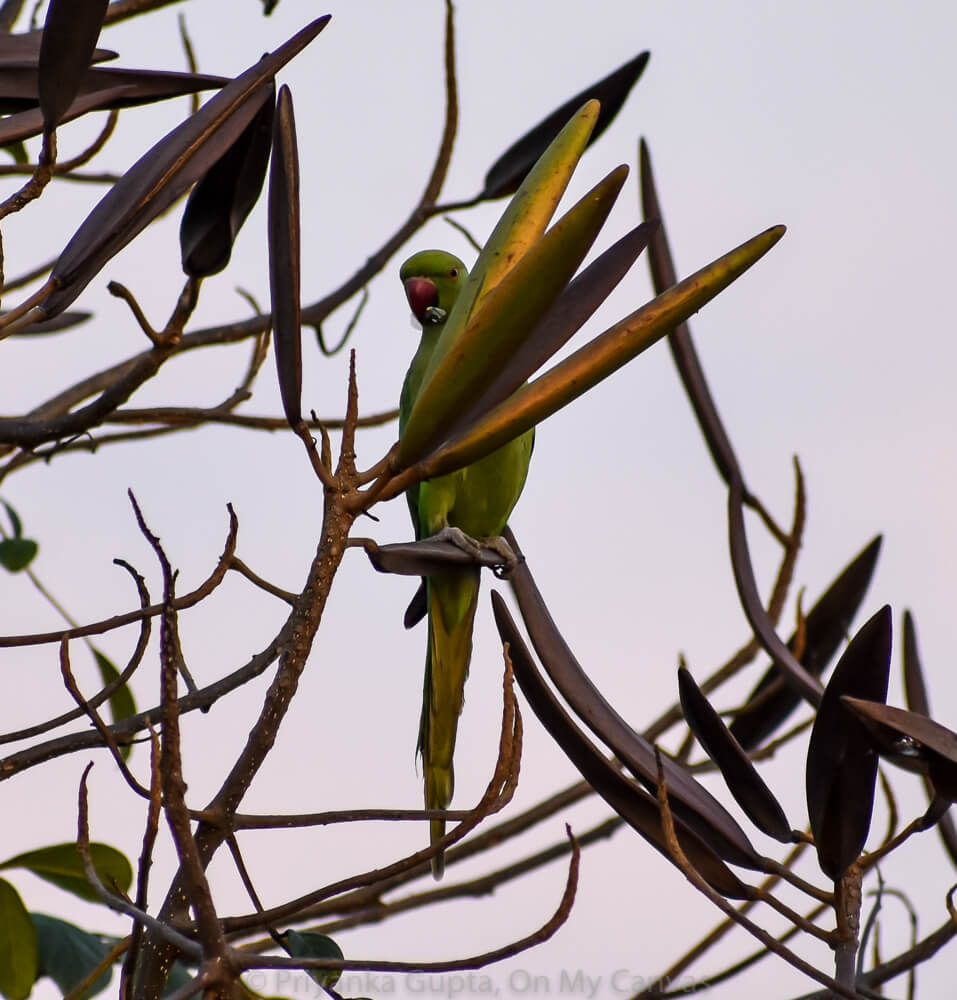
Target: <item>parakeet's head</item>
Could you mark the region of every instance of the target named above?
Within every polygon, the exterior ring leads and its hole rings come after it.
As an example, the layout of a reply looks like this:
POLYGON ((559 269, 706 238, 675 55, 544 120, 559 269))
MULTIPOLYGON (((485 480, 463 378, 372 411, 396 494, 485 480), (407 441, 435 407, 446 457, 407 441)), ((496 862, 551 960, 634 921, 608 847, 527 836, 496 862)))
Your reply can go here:
POLYGON ((426 250, 415 254, 402 265, 400 274, 409 304, 415 317, 424 325, 444 322, 467 278, 467 269, 460 259, 449 253, 437 250, 426 250))

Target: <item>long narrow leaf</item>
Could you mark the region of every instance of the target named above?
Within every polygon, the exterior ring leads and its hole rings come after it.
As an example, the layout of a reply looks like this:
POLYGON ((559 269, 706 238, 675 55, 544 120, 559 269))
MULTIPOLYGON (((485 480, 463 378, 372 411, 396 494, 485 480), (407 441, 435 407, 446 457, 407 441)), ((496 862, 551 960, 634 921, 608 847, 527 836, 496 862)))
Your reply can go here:
POLYGON ((510 146, 490 167, 484 179, 484 188, 477 200, 495 199, 514 192, 545 149, 576 110, 589 100, 598 100, 601 108, 588 142, 593 143, 609 125, 625 101, 630 91, 641 75, 650 57, 650 53, 645 51, 600 80, 585 88, 554 111, 510 146))
POLYGON ((542 155, 508 205, 491 233, 449 315, 425 374, 423 385, 427 383, 466 325, 479 299, 490 292, 543 234, 559 203, 590 136, 600 110, 597 102, 592 101, 580 109, 568 122, 542 155))
POLYGON ((845 696, 842 701, 865 725, 877 750, 883 757, 905 769, 929 776, 937 793, 952 801, 957 801, 957 734, 921 713, 908 711, 872 701, 845 696))
POLYGON ((271 95, 269 83, 280 68, 307 45, 328 23, 328 15, 316 20, 225 87, 202 108, 165 137, 143 156, 94 208, 64 250, 51 272, 57 287, 40 305, 49 317, 67 308, 106 262, 179 197, 223 154, 271 95))
POLYGON ((504 279, 477 304, 466 326, 422 387, 404 430, 398 453, 399 463, 410 464, 445 439, 450 424, 469 402, 487 391, 522 342, 533 331, 579 267, 608 216, 627 176, 627 167, 619 167, 590 191, 515 264, 504 279))
POLYGON ((77 94, 83 77, 90 65, 109 0, 50 0, 40 46, 38 64, 38 92, 45 130, 52 132, 77 94))
MULTIPOLYGON (((595 686, 581 666, 551 617, 526 562, 520 562, 511 573, 509 578, 536 653, 559 692, 574 711, 652 793, 657 787, 657 762, 654 747, 625 721, 595 686)), ((673 811, 725 861, 755 869, 762 869, 761 860, 742 829, 724 807, 678 763, 664 756, 662 763, 673 811)))
MULTIPOLYGON (((813 676, 820 677, 842 643, 866 593, 880 552, 882 537, 877 535, 843 570, 807 614, 804 627, 804 651, 800 659, 801 665, 813 676)), ((772 665, 760 679, 729 726, 731 733, 744 749, 753 750, 778 728, 803 699, 800 694, 782 680, 778 669, 772 665)), ((788 647, 793 652, 797 647, 797 632, 789 638, 788 647)))
POLYGON ((193 277, 204 277, 220 272, 228 265, 236 236, 260 195, 269 163, 275 105, 275 100, 271 92, 260 109, 237 139, 194 187, 184 209, 180 230, 181 259, 184 272, 193 277))
POLYGON ((430 477, 461 468, 492 452, 576 399, 671 331, 675 325, 700 309, 771 249, 784 234, 784 226, 778 226, 764 232, 724 255, 620 321, 495 408, 469 430, 444 446, 422 463, 421 468, 430 477))
MULTIPOLYGON (((229 83, 231 78, 195 73, 116 68, 90 68, 82 78, 77 93, 67 108, 61 112, 58 125, 91 111, 115 109, 137 106, 205 90, 218 89, 229 83)), ((0 124, 0 138, 24 138, 41 133, 44 127, 43 114, 39 107, 38 72, 35 63, 0 63, 0 113, 12 115, 0 124)))
MULTIPOLYGON (((687 323, 683 322, 676 326, 669 337, 668 342, 677 370, 690 401, 706 444, 724 481, 729 485, 734 474, 741 478, 741 470, 704 375, 687 323)), ((650 244, 648 258, 654 290, 658 295, 678 282, 664 224, 647 145, 643 138, 640 142, 640 181, 643 215, 646 220, 656 219, 661 223, 650 244)))
MULTIPOLYGON (((913 615, 909 610, 905 610, 903 618, 903 669, 906 700, 908 707, 913 711, 930 716, 930 708, 917 637, 916 626, 913 615)), ((938 831, 953 864, 957 865, 957 827, 951 814, 948 810, 941 815, 937 823, 938 831)), ((936 793, 932 783, 925 782, 933 810, 934 806, 933 799, 936 793)))
POLYGON ((473 405, 466 407, 449 428, 449 437, 466 433, 479 418, 506 399, 551 358, 586 322, 624 277, 646 246, 655 224, 642 223, 619 240, 597 258, 568 285, 534 329, 502 367, 495 379, 473 405))
MULTIPOLYGON (((0 65, 10 62, 19 62, 32 61, 35 66, 38 60, 43 34, 43 29, 29 32, 8 34, 0 33, 0 65)), ((117 58, 118 53, 112 50, 100 48, 95 48, 90 59, 90 63, 97 63, 117 58)))
MULTIPOLYGON (((492 600, 496 623, 503 642, 508 644, 508 653, 518 683, 536 715, 582 775, 602 798, 660 853, 674 863, 665 839, 658 804, 654 798, 615 769, 582 733, 551 693, 541 676, 500 595, 493 591, 492 600)), ((695 835, 677 814, 674 819, 680 845, 692 865, 713 888, 729 898, 747 898, 748 889, 707 844, 695 835)))
POLYGON ((269 272, 275 345, 282 402, 287 421, 294 428, 301 422, 301 400, 302 378, 300 272, 299 166, 294 116, 291 95, 287 87, 280 88, 274 129, 273 152, 269 189, 269 272))
POLYGON ((721 718, 698 687, 689 671, 683 667, 678 670, 679 693, 684 716, 697 740, 721 772, 732 795, 751 820, 761 831, 785 844, 794 840, 791 827, 781 806, 759 774, 748 756, 731 734, 721 718))
POLYGON ((809 741, 806 765, 806 788, 808 812, 820 868, 836 882, 860 856, 870 827, 878 760, 866 727, 849 714, 842 701, 845 695, 883 703, 886 697, 891 649, 891 610, 885 605, 857 632, 840 659, 822 697, 809 741))

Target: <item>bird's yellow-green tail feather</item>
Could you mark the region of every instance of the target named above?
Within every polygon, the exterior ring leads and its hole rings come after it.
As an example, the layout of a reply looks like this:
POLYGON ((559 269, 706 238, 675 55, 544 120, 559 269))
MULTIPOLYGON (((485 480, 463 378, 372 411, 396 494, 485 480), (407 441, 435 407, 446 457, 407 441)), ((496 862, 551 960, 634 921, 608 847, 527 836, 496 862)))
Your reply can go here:
MULTIPOLYGON (((422 756, 425 784, 425 806, 429 809, 446 809, 451 801, 454 784, 453 759, 458 720, 464 700, 464 689, 471 655, 473 623, 479 591, 479 572, 471 569, 433 577, 428 580, 429 633, 418 749, 422 756)), ((432 820, 430 824, 431 843, 435 843, 445 833, 445 820, 432 820)), ((444 856, 439 854, 432 861, 433 876, 440 878, 444 870, 444 856)))

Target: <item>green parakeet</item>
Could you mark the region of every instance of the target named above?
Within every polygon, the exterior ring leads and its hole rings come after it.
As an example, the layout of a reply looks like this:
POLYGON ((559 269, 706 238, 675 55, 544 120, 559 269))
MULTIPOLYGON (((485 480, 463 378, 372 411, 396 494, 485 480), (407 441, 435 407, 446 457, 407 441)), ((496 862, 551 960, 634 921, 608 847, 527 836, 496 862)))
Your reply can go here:
MULTIPOLYGON (((453 793, 453 752, 471 654, 473 622, 478 598, 480 574, 478 566, 441 572, 426 579, 428 631, 423 700, 417 747, 423 761, 426 809, 447 809, 453 793)), ((449 529, 457 529, 473 540, 498 539, 524 487, 535 434, 530 430, 488 456, 463 469, 411 487, 406 494, 417 539, 427 538, 449 529)), ((430 250, 415 254, 401 267, 400 274, 412 312, 422 324, 421 341, 402 385, 398 430, 403 433, 446 320, 468 275, 461 260, 443 251, 430 250)), ((444 834, 445 821, 435 820, 430 824, 433 843, 444 834)), ((441 854, 433 860, 433 874, 440 879, 445 865, 441 854)))

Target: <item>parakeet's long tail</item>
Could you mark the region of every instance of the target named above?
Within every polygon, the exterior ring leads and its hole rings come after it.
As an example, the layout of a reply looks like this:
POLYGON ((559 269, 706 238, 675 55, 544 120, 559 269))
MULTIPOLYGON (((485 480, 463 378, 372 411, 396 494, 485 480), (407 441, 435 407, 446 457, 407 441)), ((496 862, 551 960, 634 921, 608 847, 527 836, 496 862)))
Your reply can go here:
MULTIPOLYGON (((423 760, 426 809, 446 809, 451 801, 454 783, 453 756, 459 715, 464 702, 464 688, 471 656, 473 624, 479 592, 479 571, 469 569, 430 578, 428 582, 429 634, 418 748, 423 760)), ((433 820, 429 825, 432 844, 445 833, 445 820, 433 820)), ((437 880, 444 873, 444 856, 440 854, 432 860, 433 875, 437 880)))

